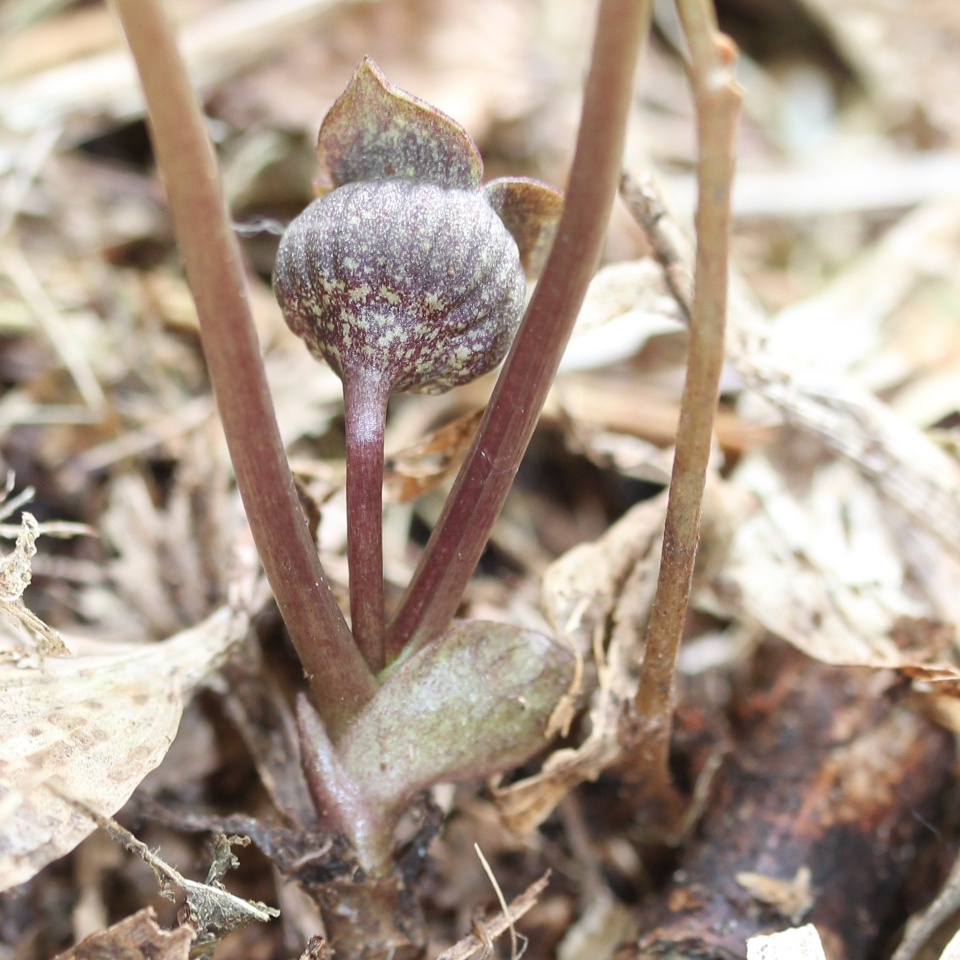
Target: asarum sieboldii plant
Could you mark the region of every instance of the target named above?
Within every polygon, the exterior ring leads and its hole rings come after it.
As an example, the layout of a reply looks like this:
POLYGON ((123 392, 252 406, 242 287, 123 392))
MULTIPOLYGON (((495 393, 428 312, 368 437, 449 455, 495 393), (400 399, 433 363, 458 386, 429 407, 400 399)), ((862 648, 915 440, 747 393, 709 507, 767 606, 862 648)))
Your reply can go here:
POLYGON ((349 926, 365 938, 358 951, 392 950, 417 939, 393 925, 358 921, 356 916, 391 908, 404 884, 393 862, 393 829, 412 796, 438 782, 488 776, 517 766, 545 745, 551 716, 571 683, 574 667, 571 653, 544 635, 504 624, 464 622, 426 646, 385 663, 381 531, 384 422, 389 395, 403 391, 440 393, 492 370, 506 355, 524 305, 527 277, 535 276, 548 251, 563 201, 558 193, 531 179, 502 179, 483 186, 480 153, 463 128, 436 109, 390 85, 368 58, 322 122, 317 151, 320 163, 319 196, 288 228, 279 247, 273 286, 288 324, 343 379, 347 453, 348 551, 352 631, 380 687, 372 699, 342 730, 330 731, 304 696, 297 706, 304 769, 323 829, 348 837, 366 881, 361 892, 352 880, 340 882, 325 912, 332 937, 351 956, 349 926), (371 945, 373 927, 386 939, 371 945), (357 915, 345 921, 345 902, 357 915))
POLYGON ((397 392, 439 393, 472 380, 497 366, 506 354, 521 315, 526 292, 525 273, 534 276, 550 244, 562 203, 559 193, 530 179, 499 179, 483 187, 481 154, 463 128, 436 109, 390 85, 370 59, 364 59, 321 125, 317 150, 322 195, 290 224, 280 244, 273 286, 288 324, 316 356, 328 362, 343 380, 347 452, 348 548, 351 577, 351 613, 354 638, 374 672, 384 667, 384 616, 382 582, 381 505, 384 424, 388 397, 397 392))

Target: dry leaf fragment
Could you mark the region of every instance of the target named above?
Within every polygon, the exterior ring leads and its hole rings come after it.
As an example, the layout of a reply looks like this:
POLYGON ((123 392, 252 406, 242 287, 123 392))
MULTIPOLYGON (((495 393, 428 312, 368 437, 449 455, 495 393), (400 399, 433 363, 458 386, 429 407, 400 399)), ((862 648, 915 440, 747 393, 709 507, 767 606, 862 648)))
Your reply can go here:
POLYGON ((388 502, 405 503, 413 501, 439 484, 457 468, 476 431, 484 411, 480 409, 462 416, 427 435, 421 440, 387 457, 384 466, 384 493, 388 502))
POLYGON ((890 521, 894 513, 870 482, 848 463, 837 460, 815 470, 806 493, 798 496, 788 489, 787 479, 761 454, 744 460, 734 477, 735 486, 752 494, 758 507, 738 528, 718 579, 721 595, 738 597, 736 614, 752 619, 815 659, 831 664, 896 669, 913 679, 936 685, 937 693, 946 693, 960 681, 960 671, 949 663, 932 662, 939 651, 922 647, 923 637, 938 632, 920 629, 925 621, 937 622, 939 612, 921 577, 919 592, 913 583, 890 521), (919 648, 902 648, 912 635, 922 639, 919 648))
POLYGON ((657 553, 666 502, 663 495, 634 507, 597 542, 576 547, 553 564, 545 574, 541 595, 541 605, 557 637, 562 637, 585 662, 592 656, 597 679, 590 706, 590 733, 576 748, 557 749, 545 760, 539 772, 502 788, 493 785, 493 795, 503 820, 510 829, 521 834, 529 833, 542 823, 563 797, 579 783, 595 779, 619 754, 618 723, 624 704, 633 697, 636 687, 636 626, 642 610, 648 609, 656 576, 657 553), (604 652, 602 642, 611 621, 615 624, 609 648, 604 652), (631 608, 618 629, 619 614, 631 608))
POLYGON ((156 924, 156 914, 152 907, 148 907, 102 931, 90 935, 69 950, 58 955, 54 960, 188 960, 192 935, 190 928, 182 927, 172 931, 163 930, 156 924))
POLYGON ((799 868, 792 880, 783 880, 752 872, 737 872, 736 882, 742 887, 755 899, 776 909, 779 914, 789 919, 794 923, 799 923, 814 904, 815 894, 811 886, 811 870, 805 865, 799 868))
POLYGON ((33 515, 24 510, 14 549, 11 553, 0 559, 0 610, 8 621, 22 626, 34 640, 37 653, 41 656, 65 657, 71 654, 57 633, 23 605, 22 596, 32 579, 31 560, 36 554, 36 540, 40 532, 39 524, 33 515))
POLYGON ((96 823, 57 793, 73 798, 104 817, 114 814, 127 800, 141 780, 160 763, 176 733, 183 707, 192 690, 220 664, 234 641, 247 630, 248 615, 245 607, 237 610, 222 608, 196 627, 156 644, 119 646, 107 653, 45 660, 24 670, 10 663, 0 664, 0 779, 0 891, 27 880, 48 863, 71 850, 95 829, 96 823))
POLYGON ((684 329, 680 308, 670 293, 658 264, 650 258, 607 265, 602 268, 590 283, 574 329, 560 365, 561 373, 605 366, 638 353, 649 338, 684 329))
POLYGON ((185 878, 112 818, 101 816, 84 805, 62 797, 69 803, 87 813, 108 835, 148 864, 156 877, 161 895, 174 902, 176 898, 172 886, 185 891, 186 899, 178 914, 178 919, 192 934, 191 958, 212 960, 214 947, 228 933, 254 922, 266 922, 280 915, 279 911, 260 902, 244 900, 226 891, 221 881, 226 872, 240 865, 231 848, 235 845, 248 846, 250 841, 248 837, 218 835, 215 840, 213 858, 205 884, 185 878))
MULTIPOLYGON (((779 409, 785 420, 818 437, 831 450, 852 461, 890 501, 900 506, 916 523, 934 535, 948 553, 956 555, 960 541, 960 466, 930 439, 899 416, 848 375, 816 365, 796 363, 793 358, 770 348, 770 325, 748 287, 738 275, 732 275, 726 347, 728 361, 748 388, 779 409)), ((689 310, 693 256, 692 248, 670 217, 651 178, 636 179, 627 174, 620 188, 631 212, 647 232, 678 302, 689 310)))

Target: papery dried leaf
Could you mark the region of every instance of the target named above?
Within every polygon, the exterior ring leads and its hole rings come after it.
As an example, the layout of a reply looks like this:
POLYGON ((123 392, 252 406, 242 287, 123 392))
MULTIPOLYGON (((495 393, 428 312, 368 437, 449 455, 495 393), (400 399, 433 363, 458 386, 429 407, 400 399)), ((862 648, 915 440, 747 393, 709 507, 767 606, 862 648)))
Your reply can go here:
POLYGON ((157 644, 118 647, 106 653, 47 660, 27 669, 0 663, 0 803, 4 812, 0 840, 0 890, 26 881, 50 861, 72 850, 97 824, 64 797, 78 801, 104 817, 111 815, 123 805, 146 774, 160 763, 175 735, 186 698, 200 681, 217 667, 236 638, 246 630, 247 615, 222 608, 198 626, 157 644))
POLYGON ((413 501, 439 484, 456 469, 464 453, 472 441, 483 415, 484 410, 478 410, 458 418, 426 436, 421 440, 387 457, 384 466, 384 493, 387 502, 406 503, 413 501))
POLYGON ((851 466, 839 461, 816 470, 808 493, 800 498, 789 491, 785 479, 759 454, 742 463, 733 483, 757 497, 758 509, 737 528, 728 558, 720 573, 721 593, 737 595, 739 613, 754 619, 813 658, 829 664, 898 669, 906 675, 936 685, 938 692, 945 692, 960 679, 960 670, 948 662, 938 662, 939 649, 928 647, 931 639, 942 646, 942 632, 922 628, 925 620, 936 620, 934 608, 909 584, 908 572, 886 518, 887 509, 871 484, 851 466))
POLYGON ((650 337, 684 330, 683 314, 665 281, 663 270, 658 263, 650 258, 611 264, 600 269, 589 285, 572 334, 561 361, 560 372, 604 366, 637 353, 650 337))
MULTIPOLYGON (((816 435, 830 449, 851 460, 894 503, 899 505, 914 521, 938 538, 947 551, 958 554, 960 539, 960 465, 930 440, 848 376, 816 365, 794 363, 791 356, 773 352, 768 344, 770 325, 744 281, 734 274, 731 279, 726 347, 727 359, 747 386, 779 409, 786 421, 816 435)), ((666 277, 685 313, 689 314, 692 294, 693 250, 669 214, 651 179, 627 176, 620 187, 629 208, 646 232, 665 268, 666 277)), ((934 224, 957 219, 947 205, 930 217, 934 224)))
POLYGON ((592 658, 597 677, 589 712, 590 732, 578 747, 556 750, 546 758, 539 772, 504 787, 493 786, 494 799, 507 826, 521 835, 535 830, 569 791, 582 782, 596 779, 621 753, 618 727, 624 704, 632 699, 636 690, 635 668, 638 661, 638 620, 648 611, 656 578, 658 547, 667 501, 663 495, 634 507, 597 542, 576 547, 553 564, 544 576, 540 602, 557 635, 567 638, 584 658, 592 658), (614 623, 609 649, 603 650, 603 637, 614 623), (622 605, 624 617, 617 617, 622 605))
POLYGON ((0 601, 11 602, 19 600, 32 579, 30 561, 36 554, 36 540, 39 533, 39 524, 33 515, 25 511, 22 515, 21 526, 13 552, 0 559, 0 601))
POLYGON ((561 193, 536 180, 525 178, 502 178, 490 182, 485 188, 489 201, 517 243, 523 268, 529 279, 538 277, 544 266, 552 245, 563 209, 563 197, 561 193))
POLYGON ((170 931, 163 930, 156 924, 156 913, 152 907, 148 907, 102 931, 90 935, 66 952, 57 955, 53 960, 188 960, 193 933, 189 927, 183 927, 170 931))
POLYGON ((327 114, 320 129, 317 152, 321 170, 317 186, 322 193, 351 182, 395 178, 433 183, 446 188, 472 189, 480 186, 483 167, 479 152, 467 133, 458 123, 435 108, 391 84, 368 56, 360 62, 349 85, 327 114))
POLYGON ((14 551, 0 559, 0 611, 9 622, 20 625, 33 639, 36 651, 40 656, 69 657, 70 652, 56 631, 52 629, 23 604, 22 595, 32 579, 31 559, 37 554, 35 542, 40 532, 40 526, 32 514, 24 511, 14 551))

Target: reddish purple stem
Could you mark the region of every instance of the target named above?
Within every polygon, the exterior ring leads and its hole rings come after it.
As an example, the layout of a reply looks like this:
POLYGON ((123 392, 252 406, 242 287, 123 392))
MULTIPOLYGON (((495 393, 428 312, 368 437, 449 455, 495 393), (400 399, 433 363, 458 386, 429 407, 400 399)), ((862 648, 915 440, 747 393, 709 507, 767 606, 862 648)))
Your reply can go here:
POLYGON ((354 639, 371 670, 376 674, 384 667, 384 637, 385 629, 382 549, 382 494, 384 459, 384 432, 388 392, 380 378, 363 373, 349 373, 345 371, 343 380, 346 439, 346 479, 351 620, 354 639))
POLYGON ((411 653, 443 633, 454 615, 500 511, 538 419, 601 252, 609 216, 619 180, 627 114, 631 100, 638 49, 649 19, 649 4, 643 0, 601 0, 576 150, 562 217, 551 254, 499 378, 476 437, 387 636, 387 660, 395 659, 409 642, 411 653))
POLYGON ((245 510, 266 573, 324 721, 334 738, 373 696, 378 686, 353 640, 327 582, 301 509, 280 437, 249 306, 242 262, 225 206, 216 159, 199 106, 159 0, 113 0, 139 71, 147 107, 153 145, 198 315, 205 357, 245 510))

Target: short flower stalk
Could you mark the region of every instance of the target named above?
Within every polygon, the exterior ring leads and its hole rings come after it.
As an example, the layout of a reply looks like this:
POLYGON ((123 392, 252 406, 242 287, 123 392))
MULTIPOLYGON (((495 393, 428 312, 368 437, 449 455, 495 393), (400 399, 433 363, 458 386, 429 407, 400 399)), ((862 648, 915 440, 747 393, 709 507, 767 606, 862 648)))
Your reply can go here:
POLYGON ((440 393, 475 379, 501 363, 519 323, 526 290, 524 263, 531 272, 552 237, 562 205, 560 194, 531 179, 500 179, 483 188, 481 155, 464 130, 441 112, 392 86, 369 59, 362 61, 346 91, 333 106, 321 126, 317 150, 321 173, 318 186, 323 193, 287 228, 278 253, 273 287, 289 325, 343 379, 347 457, 348 553, 351 576, 351 613, 354 638, 375 673, 402 652, 401 642, 385 650, 380 521, 384 424, 388 396, 400 392, 440 393))

